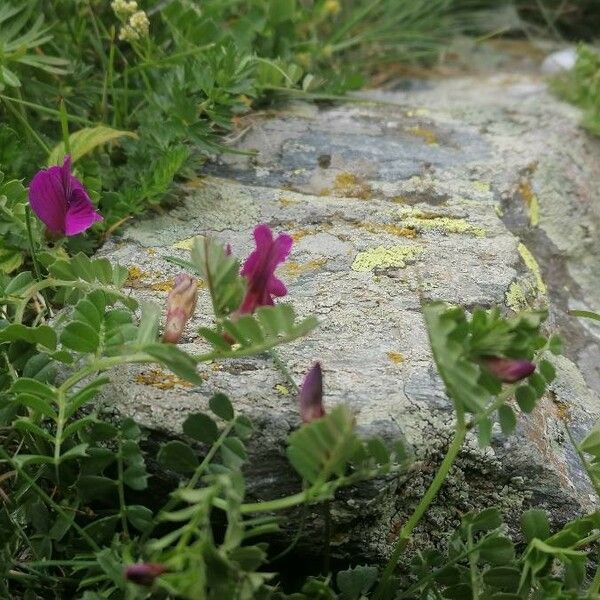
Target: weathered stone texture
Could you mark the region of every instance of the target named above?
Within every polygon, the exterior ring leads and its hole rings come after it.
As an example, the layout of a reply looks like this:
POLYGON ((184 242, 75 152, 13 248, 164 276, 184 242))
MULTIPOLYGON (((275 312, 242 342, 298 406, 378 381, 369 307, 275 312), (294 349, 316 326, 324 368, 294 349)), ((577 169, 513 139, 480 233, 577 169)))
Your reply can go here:
MULTIPOLYGON (((455 79, 431 83, 414 90, 367 92, 360 102, 322 108, 299 104, 266 117, 254 117, 237 147, 257 151, 256 156, 228 155, 208 167, 209 175, 188 184, 182 205, 163 215, 137 223, 126 230, 123 240, 108 245, 103 253, 132 269, 134 294, 163 303, 177 268, 164 259, 170 255, 186 256, 190 237, 209 233, 230 244, 241 257, 250 252, 252 226, 263 221, 296 237, 291 260, 279 271, 300 314, 316 314, 323 324, 313 335, 279 351, 297 380, 316 358, 325 366, 327 407, 343 401, 352 407, 362 430, 391 439, 402 435, 415 449, 416 467, 401 481, 376 482, 355 492, 345 492, 333 508, 335 537, 340 551, 378 558, 387 552, 395 530, 423 493, 444 451, 452 424, 452 412, 433 366, 420 310, 421 300, 442 299, 468 306, 501 304, 508 310, 550 304, 552 327, 561 326, 567 336, 568 356, 557 360, 559 379, 533 415, 522 417, 519 434, 507 439, 498 432, 492 449, 482 452, 471 439, 418 534, 420 539, 440 540, 466 510, 499 504, 511 520, 529 504, 549 508, 557 524, 591 505, 590 491, 574 453, 565 439, 563 420, 567 414, 578 437, 600 416, 597 336, 600 329, 567 317, 568 308, 600 308, 599 216, 600 146, 578 128, 579 111, 552 98, 542 82, 529 76, 499 75, 486 79, 455 79)), ((255 498, 267 498, 298 490, 298 483, 284 461, 284 438, 298 423, 296 398, 282 374, 266 359, 258 358, 202 367, 207 381, 196 389, 148 370, 129 369, 118 374, 105 403, 107 410, 129 415, 158 436, 178 436, 187 413, 204 409, 212 392, 225 391, 258 424, 248 482, 255 498)), ((204 292, 183 348, 194 352, 202 348, 194 329, 210 321, 209 302, 204 292)))

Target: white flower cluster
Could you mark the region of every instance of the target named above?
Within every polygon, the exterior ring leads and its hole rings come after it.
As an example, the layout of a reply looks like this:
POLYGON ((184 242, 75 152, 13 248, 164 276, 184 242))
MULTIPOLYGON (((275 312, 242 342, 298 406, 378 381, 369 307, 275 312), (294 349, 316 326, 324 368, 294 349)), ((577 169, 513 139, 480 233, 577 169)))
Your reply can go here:
POLYGON ((111 3, 111 7, 117 16, 121 16, 125 17, 134 13, 138 10, 138 3, 134 0, 115 0, 111 3))
POLYGON ((150 23, 147 14, 143 11, 138 11, 133 14, 130 17, 127 24, 123 25, 119 33, 119 39, 128 42, 136 41, 148 36, 150 23))

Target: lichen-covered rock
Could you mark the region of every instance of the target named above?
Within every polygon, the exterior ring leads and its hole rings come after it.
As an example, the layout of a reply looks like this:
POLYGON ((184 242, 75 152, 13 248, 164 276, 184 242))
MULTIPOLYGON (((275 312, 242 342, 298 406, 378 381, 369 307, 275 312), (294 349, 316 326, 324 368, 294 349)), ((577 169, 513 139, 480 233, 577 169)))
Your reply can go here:
MULTIPOLYGON (((136 223, 127 229, 122 240, 106 247, 104 253, 130 269, 133 293, 163 303, 178 269, 164 259, 171 255, 186 257, 193 235, 210 234, 231 245, 240 257, 250 252, 252 227, 260 221, 292 234, 296 240, 290 259, 279 271, 300 314, 317 314, 322 326, 311 336, 279 351, 297 381, 316 358, 324 365, 327 407, 343 401, 354 409, 360 429, 391 439, 402 437, 413 446, 417 463, 402 480, 380 481, 343 493, 333 506, 333 539, 340 553, 379 559, 387 553, 398 527, 426 489, 445 450, 454 417, 432 362, 420 309, 422 300, 441 299, 464 305, 503 305, 507 311, 548 304, 552 327, 561 327, 567 339, 567 356, 557 360, 558 380, 533 414, 521 417, 519 433, 509 439, 496 432, 493 447, 482 452, 471 439, 417 533, 419 542, 440 541, 467 510, 497 504, 513 523, 522 509, 532 505, 548 508, 557 525, 591 507, 592 497, 584 474, 563 430, 567 418, 578 437, 600 417, 597 329, 567 316, 568 308, 600 309, 600 195, 600 144, 578 128, 579 111, 552 98, 542 82, 527 76, 499 75, 488 79, 455 79, 428 84, 413 90, 368 92, 357 103, 322 109, 300 103, 268 118, 256 117, 237 146, 256 155, 227 155, 209 167, 210 174, 187 185, 181 205, 164 215, 136 223)), ((298 490, 299 483, 285 462, 285 437, 299 422, 297 400, 284 376, 265 358, 204 366, 205 383, 195 389, 165 373, 136 368, 119 372, 105 401, 106 410, 133 417, 158 438, 180 436, 182 421, 190 411, 204 410, 211 393, 224 390, 257 425, 248 474, 250 495, 262 500, 298 490)), ((183 347, 196 352, 201 344, 193 331, 210 320, 209 300, 203 293, 183 347)), ((307 531, 319 529, 319 509, 314 509, 307 531)), ((306 535, 305 545, 320 548, 320 535, 306 535)))

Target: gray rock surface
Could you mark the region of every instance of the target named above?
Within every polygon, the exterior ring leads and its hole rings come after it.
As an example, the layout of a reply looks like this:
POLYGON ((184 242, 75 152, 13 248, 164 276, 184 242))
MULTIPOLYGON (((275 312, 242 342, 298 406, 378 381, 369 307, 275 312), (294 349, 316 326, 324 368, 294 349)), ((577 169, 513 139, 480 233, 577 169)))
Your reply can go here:
MULTIPOLYGON (((432 362, 420 309, 420 298, 445 300, 469 306, 500 304, 508 311, 549 304, 551 328, 560 327, 568 342, 567 356, 557 359, 559 379, 532 415, 521 417, 519 433, 509 439, 496 432, 493 448, 483 451, 471 439, 417 534, 419 542, 440 541, 467 510, 497 504, 514 523, 521 510, 532 505, 549 509, 557 525, 593 505, 589 485, 565 436, 563 421, 568 418, 577 437, 589 429, 600 415, 599 329, 567 316, 568 308, 600 308, 599 216, 600 144, 578 128, 579 111, 551 96, 543 82, 531 76, 506 74, 487 78, 458 78, 363 94, 354 102, 324 109, 302 103, 268 115, 248 118, 236 146, 258 152, 255 156, 229 155, 208 166, 209 175, 190 182, 182 192, 182 203, 170 212, 132 225, 121 240, 106 246, 102 253, 131 269, 132 293, 162 303, 178 269, 164 259, 169 255, 186 256, 190 237, 208 233, 231 245, 240 257, 250 252, 252 226, 261 221, 296 237, 291 260, 279 271, 300 314, 317 314, 322 324, 313 335, 279 351, 297 381, 316 358, 323 362, 326 380, 326 407, 343 401, 352 407, 362 430, 392 439, 402 436, 412 445, 418 462, 403 479, 377 482, 344 493, 333 506, 334 539, 340 553, 372 559, 386 556, 395 532, 422 495, 442 457, 452 428, 452 412, 432 362)), ((251 359, 204 367, 205 384, 195 389, 152 369, 128 369, 117 373, 105 403, 106 410, 133 417, 157 439, 179 436, 187 413, 205 409, 209 396, 217 390, 227 392, 257 426, 249 475, 250 495, 262 500, 298 490, 298 481, 286 464, 284 439, 299 422, 295 395, 281 373, 266 359, 251 359)), ((183 348, 197 352, 201 346, 194 329, 210 320, 208 300, 204 292, 183 348)), ((305 547, 320 548, 318 509, 309 519, 305 547)))

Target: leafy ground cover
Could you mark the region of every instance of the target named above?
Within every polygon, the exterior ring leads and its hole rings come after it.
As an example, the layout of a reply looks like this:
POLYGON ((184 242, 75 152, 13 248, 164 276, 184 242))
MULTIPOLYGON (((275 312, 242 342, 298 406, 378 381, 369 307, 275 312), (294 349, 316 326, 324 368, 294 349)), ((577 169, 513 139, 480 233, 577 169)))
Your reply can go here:
MULTIPOLYGON (((288 293, 274 271, 290 252, 291 238, 258 224, 254 232, 256 248, 243 262, 214 241, 198 238, 168 299, 165 329, 160 334, 160 307, 138 303, 122 290, 127 271, 103 258, 89 258, 93 249, 129 219, 170 203, 178 179, 197 173, 208 156, 227 149, 227 135, 243 113, 290 96, 329 101, 364 84, 387 63, 428 63, 456 33, 476 32, 490 3, 441 0, 297 0, 166 0, 151 2, 80 0, 53 2, 30 0, 0 4, 0 376, 0 597, 10 599, 132 600, 146 598, 307 600, 312 599, 485 598, 600 598, 600 573, 595 560, 600 527, 599 513, 588 514, 554 532, 543 510, 523 514, 521 539, 512 540, 497 509, 466 515, 444 552, 431 548, 408 563, 404 552, 472 430, 486 448, 496 421, 505 435, 513 434, 520 414, 531 412, 556 375, 551 356, 560 352, 560 339, 544 330, 545 312, 530 312, 505 319, 497 309, 468 311, 440 303, 423 306, 434 359, 455 412, 455 435, 427 491, 400 531, 387 565, 345 566, 334 573, 315 556, 313 576, 295 583, 274 568, 282 559, 267 543, 291 507, 327 504, 339 489, 370 478, 403 473, 411 459, 405 447, 359 437, 350 411, 342 405, 325 414, 321 366, 311 364, 297 397, 300 427, 289 436, 286 456, 298 476, 298 492, 269 502, 247 502, 243 471, 253 424, 235 410, 235 399, 215 394, 206 412, 191 413, 183 422, 181 440, 166 443, 155 453, 144 448, 144 433, 131 419, 112 423, 96 412, 94 401, 109 382, 111 370, 127 363, 158 365, 198 385, 198 363, 258 355, 277 360, 276 347, 310 334, 317 325, 315 318, 298 319, 291 304, 276 301, 288 293), (195 308, 200 277, 212 299, 212 323, 198 331, 210 350, 194 357, 176 345, 195 308), (151 478, 150 463, 178 474, 164 505, 158 507, 143 495, 151 478)), ((550 33, 584 28, 595 3, 520 3, 513 9, 550 33)), ((575 447, 595 490, 600 494, 600 441, 596 429, 575 447)), ((595 96, 596 59, 582 50, 575 76, 585 84, 572 90, 577 103, 595 96)), ((578 316, 599 319, 593 312, 578 316)))

